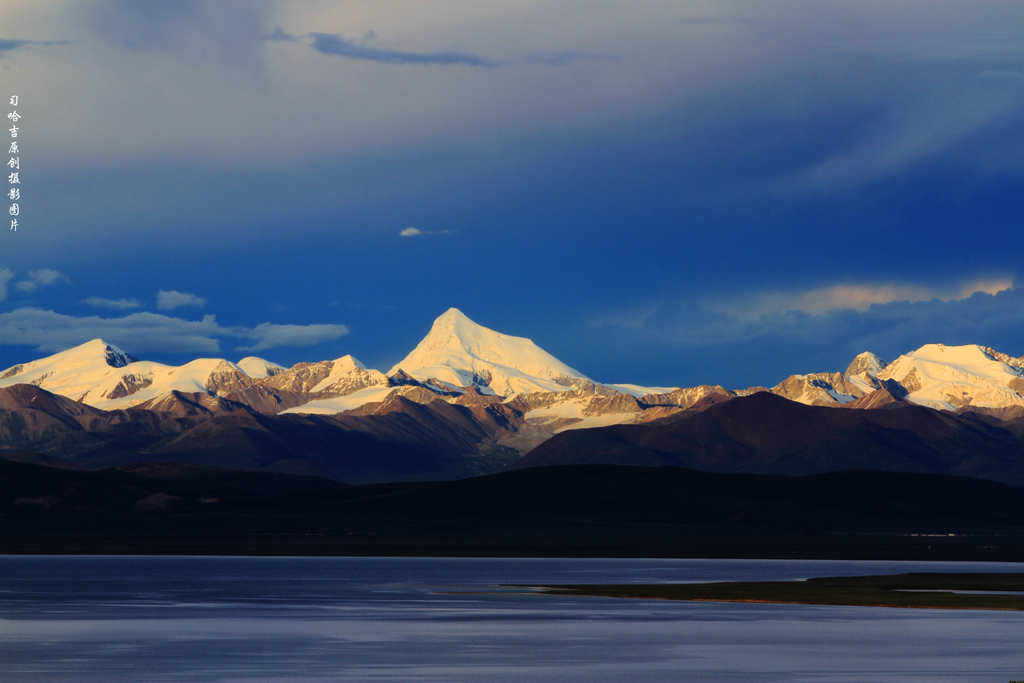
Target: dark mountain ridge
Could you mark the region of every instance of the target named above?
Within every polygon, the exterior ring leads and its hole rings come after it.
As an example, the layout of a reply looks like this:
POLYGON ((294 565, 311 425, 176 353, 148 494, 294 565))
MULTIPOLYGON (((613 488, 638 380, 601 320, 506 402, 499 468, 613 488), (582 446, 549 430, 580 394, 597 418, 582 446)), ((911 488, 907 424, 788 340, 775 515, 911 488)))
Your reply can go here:
POLYGON ((83 553, 284 554, 744 557, 827 557, 1024 560, 1024 498, 1021 487, 961 477, 870 471, 849 471, 802 477, 709 473, 674 467, 577 466, 536 468, 447 482, 409 482, 348 487, 328 480, 268 473, 243 472, 167 463, 146 463, 91 472, 76 472, 0 460, 0 542, 5 552, 83 553))
POLYGON ((156 460, 255 470, 270 470, 329 477, 355 483, 464 477, 500 470, 520 455, 517 451, 494 444, 499 435, 514 431, 523 414, 501 404, 457 405, 439 399, 423 404, 395 394, 367 409, 366 414, 321 415, 309 414, 263 415, 243 406, 228 412, 208 410, 204 405, 209 397, 169 394, 170 412, 137 407, 123 410, 103 411, 26 384, 0 388, 0 451, 34 451, 92 469, 128 463, 156 460))
POLYGON ((868 469, 982 477, 1015 484, 1024 483, 1024 444, 1015 421, 1001 422, 973 415, 938 411, 906 403, 895 407, 848 410, 804 405, 764 392, 720 403, 698 413, 643 425, 624 425, 563 432, 552 437, 511 466, 511 470, 554 465, 605 464, 685 467, 713 472, 771 474, 797 476, 853 469, 868 469))

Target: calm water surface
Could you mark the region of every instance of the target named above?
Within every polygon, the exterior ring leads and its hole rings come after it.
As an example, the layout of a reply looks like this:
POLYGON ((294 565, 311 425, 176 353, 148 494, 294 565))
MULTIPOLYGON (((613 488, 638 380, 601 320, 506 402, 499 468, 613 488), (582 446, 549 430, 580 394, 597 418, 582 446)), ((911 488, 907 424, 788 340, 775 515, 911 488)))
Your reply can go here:
POLYGON ((286 558, 0 557, 0 679, 6 682, 45 681, 539 681, 784 681, 788 682, 969 681, 1004 682, 1024 679, 1024 613, 813 606, 707 604, 538 595, 501 588, 500 584, 751 580, 926 571, 1024 571, 1022 564, 809 561, 286 558))

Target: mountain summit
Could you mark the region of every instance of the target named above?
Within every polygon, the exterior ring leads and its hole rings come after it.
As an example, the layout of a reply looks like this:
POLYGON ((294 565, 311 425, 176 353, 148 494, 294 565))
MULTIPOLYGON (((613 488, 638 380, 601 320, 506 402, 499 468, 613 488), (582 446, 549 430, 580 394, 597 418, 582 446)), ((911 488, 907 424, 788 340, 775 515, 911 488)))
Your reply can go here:
POLYGON ((909 392, 909 401, 936 409, 953 410, 966 406, 989 408, 1004 408, 1010 406, 1024 406, 1024 364, 1020 360, 976 345, 948 346, 941 344, 928 344, 908 354, 902 355, 878 374, 878 379, 894 379, 909 392))
POLYGON ((33 384, 55 393, 79 400, 95 386, 119 369, 134 363, 137 359, 101 339, 95 339, 45 358, 14 366, 0 374, 0 387, 18 384, 33 384))
POLYGON ((540 348, 529 339, 502 334, 477 324, 456 308, 451 308, 435 320, 430 331, 414 350, 387 373, 392 376, 400 370, 420 380, 435 379, 455 387, 476 386, 486 393, 495 393, 502 396, 541 391, 565 391, 582 382, 591 382, 588 378, 540 348))

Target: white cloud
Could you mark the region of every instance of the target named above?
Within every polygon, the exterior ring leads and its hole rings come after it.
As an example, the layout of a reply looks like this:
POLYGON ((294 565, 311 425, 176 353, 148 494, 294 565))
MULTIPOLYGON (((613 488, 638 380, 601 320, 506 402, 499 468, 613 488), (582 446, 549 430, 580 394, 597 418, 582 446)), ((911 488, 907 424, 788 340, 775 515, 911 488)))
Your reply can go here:
POLYGON ((15 272, 5 268, 0 268, 0 301, 6 300, 7 294, 7 284, 14 276, 15 272))
POLYGON ((262 323, 244 335, 256 341, 255 345, 235 347, 241 351, 260 351, 284 346, 297 347, 305 347, 336 339, 349 333, 349 328, 343 325, 319 324, 301 326, 297 325, 279 325, 268 323, 262 323))
POLYGON ((161 310, 172 310, 183 307, 203 307, 206 303, 205 299, 196 295, 188 293, 182 293, 175 290, 166 291, 160 290, 157 294, 157 308, 161 310))
POLYGON ((123 298, 116 300, 107 299, 99 297, 89 297, 80 302, 90 306, 102 308, 108 308, 118 310, 125 310, 131 308, 139 308, 142 304, 138 300, 132 299, 125 299, 123 298))
POLYGON ((605 311, 590 317, 590 325, 598 327, 607 326, 625 330, 672 329, 674 334, 696 343, 705 338, 736 339, 751 335, 758 325, 783 320, 790 316, 818 317, 852 312, 865 313, 886 305, 963 302, 978 294, 995 295, 1002 292, 1015 292, 1012 277, 971 279, 941 287, 912 284, 843 283, 805 290, 759 292, 701 302, 664 300, 639 304, 632 307, 605 311))
POLYGON ((815 315, 831 311, 844 310, 866 311, 874 304, 886 304, 900 301, 917 302, 934 300, 949 301, 965 299, 978 292, 990 294, 1013 289, 1013 279, 1009 277, 971 280, 957 285, 938 287, 910 284, 860 284, 852 283, 838 284, 809 290, 765 292, 729 301, 720 301, 710 305, 712 309, 736 315, 746 319, 753 319, 768 314, 798 311, 815 315))
POLYGON ((32 346, 37 352, 53 353, 99 337, 134 353, 153 352, 214 354, 219 352, 224 339, 255 340, 255 344, 244 350, 260 350, 285 346, 306 346, 335 339, 348 333, 349 329, 342 325, 277 325, 266 323, 254 327, 228 327, 218 324, 213 315, 206 315, 199 322, 148 312, 135 313, 119 318, 104 318, 97 316, 77 317, 35 308, 23 308, 0 314, 0 337, 4 344, 32 346))
POLYGON ((398 234, 403 237, 407 237, 425 235, 438 235, 449 234, 453 231, 448 230, 430 231, 424 231, 414 227, 407 227, 398 234))
POLYGON ((151 351, 162 352, 192 352, 215 353, 220 349, 219 337, 231 335, 233 331, 218 324, 213 316, 206 316, 200 321, 190 321, 147 312, 135 313, 122 318, 107 319, 98 316, 76 317, 57 313, 51 310, 23 308, 0 314, 0 334, 5 344, 33 346, 38 352, 56 352, 99 337, 135 352, 151 351))
POLYGON ((15 284, 15 289, 22 292, 32 292, 40 287, 50 285, 59 282, 71 283, 68 278, 55 270, 47 268, 40 269, 29 271, 28 278, 15 284))

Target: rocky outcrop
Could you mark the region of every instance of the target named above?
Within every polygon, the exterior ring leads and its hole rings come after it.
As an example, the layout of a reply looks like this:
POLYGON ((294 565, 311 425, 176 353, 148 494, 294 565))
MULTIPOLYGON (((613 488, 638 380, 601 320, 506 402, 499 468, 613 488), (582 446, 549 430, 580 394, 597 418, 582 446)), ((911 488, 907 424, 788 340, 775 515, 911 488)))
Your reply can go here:
POLYGON ((831 406, 838 406, 860 397, 865 393, 861 388, 853 384, 845 374, 835 372, 831 373, 815 373, 807 375, 794 375, 772 388, 771 392, 775 394, 794 401, 808 405, 831 406))

